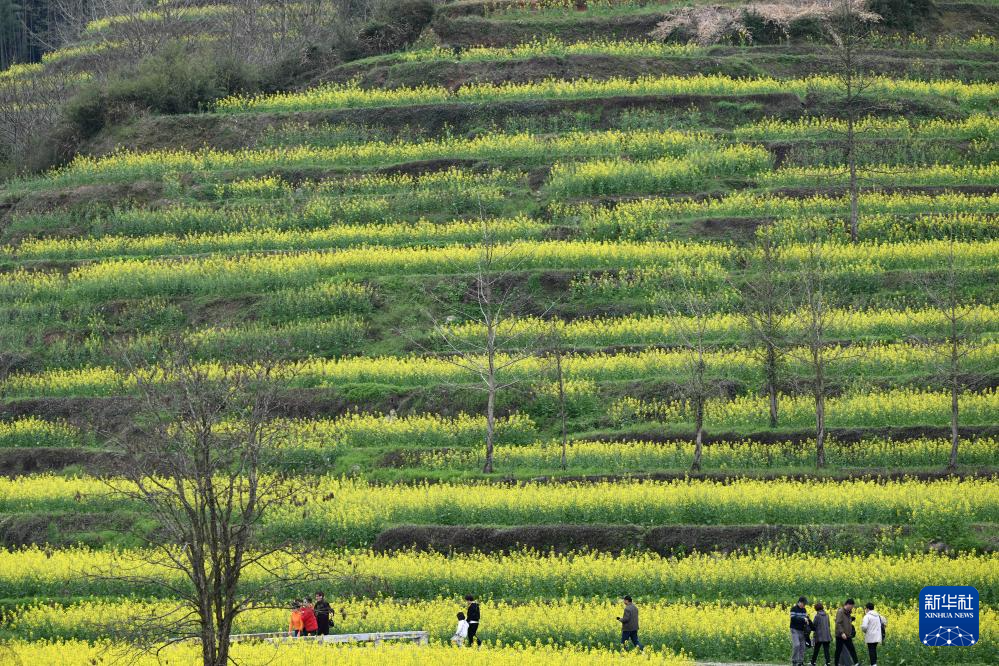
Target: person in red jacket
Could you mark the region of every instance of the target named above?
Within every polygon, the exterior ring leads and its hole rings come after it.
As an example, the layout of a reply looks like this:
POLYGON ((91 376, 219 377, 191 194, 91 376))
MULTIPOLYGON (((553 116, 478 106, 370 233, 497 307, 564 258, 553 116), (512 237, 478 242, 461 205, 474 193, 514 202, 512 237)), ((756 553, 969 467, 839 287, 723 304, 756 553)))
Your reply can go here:
POLYGON ((304 636, 313 636, 318 635, 318 622, 310 599, 307 598, 302 601, 301 612, 304 636))

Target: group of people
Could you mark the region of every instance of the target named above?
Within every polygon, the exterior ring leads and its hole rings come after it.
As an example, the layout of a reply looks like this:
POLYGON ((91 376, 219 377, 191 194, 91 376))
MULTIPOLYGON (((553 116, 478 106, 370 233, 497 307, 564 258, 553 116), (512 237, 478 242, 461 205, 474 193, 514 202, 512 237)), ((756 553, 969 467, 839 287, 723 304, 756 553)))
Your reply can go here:
POLYGON ((457 626, 451 641, 458 646, 462 646, 466 644, 470 646, 474 643, 481 645, 481 640, 477 636, 480 620, 480 607, 473 595, 465 595, 464 599, 467 605, 466 612, 457 612, 457 626))
MULTIPOLYGON (((834 623, 830 624, 830 619, 822 603, 814 604, 815 615, 810 618, 807 607, 808 601, 803 595, 790 609, 790 622, 792 653, 792 666, 805 666, 806 648, 812 647, 810 666, 815 666, 820 650, 824 653, 826 666, 846 664, 854 666, 859 663, 853 640, 856 635, 853 616, 856 601, 849 599, 837 610, 834 623), (830 646, 834 636, 835 640, 834 662, 830 662, 830 646)), ((870 666, 877 666, 878 645, 884 642, 887 622, 884 617, 877 613, 873 603, 867 603, 865 614, 860 627, 868 652, 870 666)))
MULTIPOLYGON (((481 645, 481 641, 476 635, 479 628, 481 614, 479 604, 472 595, 467 595, 463 598, 468 605, 466 611, 457 613, 457 625, 451 641, 458 646, 466 645, 471 646, 475 642, 481 645)), ((634 604, 631 596, 626 595, 622 599, 624 606, 622 616, 616 618, 622 625, 621 643, 627 649, 627 641, 631 641, 634 646, 641 650, 645 647, 640 641, 638 635, 638 609, 634 604)))
POLYGON ((291 604, 291 612, 289 624, 289 637, 328 635, 331 625, 331 618, 332 610, 322 591, 317 591, 315 595, 315 601, 307 597, 299 600, 294 600, 291 604))
MULTIPOLYGON (((331 627, 331 606, 325 599, 324 593, 320 591, 315 593, 315 603, 309 597, 291 603, 291 614, 288 633, 289 637, 328 635, 331 627)), ((481 613, 480 606, 474 596, 469 594, 464 597, 467 606, 465 611, 457 613, 457 625, 451 641, 458 646, 481 645, 481 640, 477 635, 480 623, 481 613)), ((624 604, 622 616, 615 618, 622 624, 621 643, 627 648, 628 640, 640 650, 645 649, 638 636, 638 609, 633 602, 631 596, 625 595, 622 600, 624 604)))
MULTIPOLYGON (((856 666, 859 662, 853 640, 856 635, 853 616, 855 601, 848 598, 837 611, 833 624, 822 603, 816 603, 814 616, 809 615, 807 598, 803 596, 790 608, 790 627, 792 650, 792 666, 805 666, 807 648, 812 648, 810 666, 815 666, 819 653, 823 652, 826 666, 856 666), (835 638, 834 662, 830 662, 830 645, 835 638)), ((292 602, 289 632, 290 637, 328 635, 331 627, 332 610, 323 592, 317 591, 314 602, 308 597, 292 602)), ((469 594, 464 597, 466 610, 457 614, 457 625, 451 641, 458 646, 481 644, 481 639, 477 636, 481 619, 481 609, 474 596, 469 594)), ((867 603, 865 614, 860 627, 866 645, 871 666, 877 666, 878 647, 885 639, 887 621, 876 612, 874 603, 867 603)), ((639 612, 630 595, 622 597, 623 614, 615 619, 621 624, 621 643, 627 650, 629 641, 640 650, 645 649, 639 638, 639 612)))

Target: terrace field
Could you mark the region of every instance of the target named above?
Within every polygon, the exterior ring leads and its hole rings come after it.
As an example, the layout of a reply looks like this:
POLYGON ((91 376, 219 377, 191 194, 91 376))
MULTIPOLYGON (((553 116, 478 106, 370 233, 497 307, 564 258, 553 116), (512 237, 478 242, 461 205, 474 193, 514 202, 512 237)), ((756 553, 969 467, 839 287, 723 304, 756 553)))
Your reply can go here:
MULTIPOLYGON (((788 606, 801 594, 835 609, 848 597, 875 602, 890 626, 882 664, 999 664, 999 4, 940 2, 905 26, 885 17, 857 46, 866 68, 858 97, 846 104, 838 52, 817 34, 708 44, 651 35, 682 4, 651 0, 433 2, 433 17, 411 45, 390 52, 332 61, 282 85, 221 95, 195 113, 144 112, 106 122, 49 169, 11 173, 0 193, 0 663, 108 664, 122 641, 111 627, 168 609, 184 583, 147 556, 162 527, 142 503, 129 500, 119 443, 135 435, 143 388, 160 380, 129 368, 181 343, 205 377, 266 367, 281 388, 274 412, 278 433, 259 463, 264 477, 298 491, 260 521, 254 548, 290 543, 315 549, 344 576, 326 581, 338 632, 429 630, 431 646, 348 647, 237 645, 245 662, 443 664, 788 663, 788 606), (919 640, 916 600, 926 585, 973 585, 981 595, 981 636, 971 648, 927 648, 919 640), (448 644, 463 594, 482 600, 482 650, 457 653, 448 644), (620 598, 628 593, 641 607, 644 655, 618 655, 620 598), (486 278, 506 300, 492 355, 480 286, 486 278), (144 588, 100 573, 118 568, 147 576, 144 588), (501 391, 482 390, 484 366, 498 366, 501 391), (776 292, 769 332, 761 335, 761 315, 776 292)), ((0 73, 0 92, 30 85, 74 91, 104 77, 102 53, 128 54, 134 23, 169 25, 185 48, 222 41, 229 4, 193 3, 175 15, 163 1, 137 16, 94 20, 73 44, 0 73)), ((282 631, 288 616, 282 599, 239 615, 236 633, 282 631)), ((171 663, 195 663, 198 655, 186 642, 166 650, 171 663)), ((273 553, 250 577, 265 586, 282 556, 273 553)))

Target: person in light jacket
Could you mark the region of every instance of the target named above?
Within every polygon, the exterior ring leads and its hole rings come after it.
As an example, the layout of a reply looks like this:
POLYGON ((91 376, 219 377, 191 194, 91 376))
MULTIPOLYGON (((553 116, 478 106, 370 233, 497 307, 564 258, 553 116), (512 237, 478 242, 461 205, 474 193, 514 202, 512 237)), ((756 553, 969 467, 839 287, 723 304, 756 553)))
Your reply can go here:
POLYGON ((816 603, 814 607, 815 613, 812 619, 812 639, 814 646, 810 666, 816 666, 816 662, 820 649, 824 650, 825 666, 831 666, 830 657, 830 644, 832 640, 831 634, 830 619, 824 608, 823 603, 816 603))
POLYGON ((800 596, 796 604, 790 607, 790 632, 792 647, 791 661, 793 666, 804 666, 806 645, 811 623, 806 607, 807 603, 806 597, 800 596))
POLYGON ((876 612, 874 604, 870 602, 866 604, 866 613, 861 623, 861 627, 867 647, 870 661, 870 666, 877 666, 877 645, 883 641, 883 630, 886 625, 885 619, 876 612))
POLYGON ((458 620, 455 632, 451 639, 452 642, 459 647, 463 646, 467 639, 470 625, 466 620, 465 614, 461 612, 457 613, 458 620))
POLYGON ((640 641, 638 635, 639 626, 638 609, 633 602, 632 597, 627 595, 623 597, 624 607, 623 616, 616 618, 622 625, 622 630, 621 645, 628 649, 626 642, 629 640, 640 650, 644 650, 644 646, 640 641))
POLYGON ((840 656, 845 649, 851 659, 851 666, 859 663, 854 645, 852 639, 855 634, 855 630, 853 624, 852 612, 855 606, 854 599, 847 599, 843 606, 838 609, 835 621, 836 646, 834 660, 837 666, 841 664, 840 656))

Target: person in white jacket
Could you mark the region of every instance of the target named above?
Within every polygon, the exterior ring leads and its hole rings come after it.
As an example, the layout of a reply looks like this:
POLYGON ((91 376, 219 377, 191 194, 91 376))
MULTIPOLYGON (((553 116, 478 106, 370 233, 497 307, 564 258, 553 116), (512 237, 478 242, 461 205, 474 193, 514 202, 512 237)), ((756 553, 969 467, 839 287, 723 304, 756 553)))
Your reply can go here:
POLYGON ((866 613, 861 625, 861 631, 863 632, 869 655, 870 666, 877 666, 877 648, 879 643, 883 642, 884 629, 886 626, 886 620, 875 611, 875 605, 869 601, 866 605, 866 613))
POLYGON ((457 617, 458 621, 455 633, 450 640, 459 647, 463 646, 467 638, 469 629, 469 624, 466 620, 466 617, 464 613, 458 612, 457 617))

